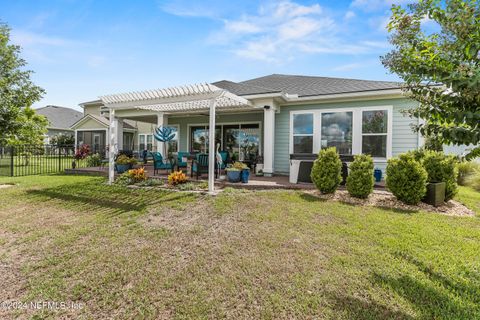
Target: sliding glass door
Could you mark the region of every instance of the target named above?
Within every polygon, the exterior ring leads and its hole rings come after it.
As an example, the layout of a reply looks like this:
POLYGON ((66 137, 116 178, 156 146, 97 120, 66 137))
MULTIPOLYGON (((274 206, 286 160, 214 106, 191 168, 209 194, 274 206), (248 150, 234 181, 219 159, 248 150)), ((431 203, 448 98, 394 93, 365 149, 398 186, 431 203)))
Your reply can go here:
MULTIPOLYGON (((243 161, 257 156, 261 153, 260 146, 261 133, 260 126, 257 122, 256 124, 228 124, 216 126, 216 130, 215 134, 216 144, 220 143, 220 150, 228 151, 231 158, 243 161)), ((190 129, 190 151, 208 153, 208 126, 192 126, 190 129)))

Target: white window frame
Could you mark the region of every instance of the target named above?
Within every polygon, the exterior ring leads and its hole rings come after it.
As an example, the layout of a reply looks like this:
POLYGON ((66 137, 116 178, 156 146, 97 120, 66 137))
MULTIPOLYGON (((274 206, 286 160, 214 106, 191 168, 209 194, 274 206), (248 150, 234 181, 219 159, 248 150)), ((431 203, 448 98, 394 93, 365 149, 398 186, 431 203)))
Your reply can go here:
POLYGON ((352 112, 352 154, 354 155, 362 153, 363 127, 363 111, 387 111, 387 149, 386 158, 373 158, 375 162, 385 162, 392 157, 392 143, 393 121, 393 106, 390 105, 386 106, 368 106, 364 107, 320 109, 298 110, 290 111, 289 142, 289 154, 293 153, 293 137, 298 135, 293 135, 293 116, 299 114, 314 114, 313 133, 313 153, 318 153, 321 148, 321 115, 324 113, 347 112, 352 112))
POLYGON ((290 133, 291 137, 290 140, 290 153, 293 153, 294 149, 294 137, 299 136, 312 136, 313 139, 312 144, 312 153, 315 153, 316 147, 315 143, 316 127, 316 113, 311 110, 309 111, 293 111, 291 112, 290 121, 290 133), (300 115, 303 114, 312 114, 313 116, 313 120, 312 118, 313 124, 313 129, 312 134, 294 134, 294 115, 300 115))

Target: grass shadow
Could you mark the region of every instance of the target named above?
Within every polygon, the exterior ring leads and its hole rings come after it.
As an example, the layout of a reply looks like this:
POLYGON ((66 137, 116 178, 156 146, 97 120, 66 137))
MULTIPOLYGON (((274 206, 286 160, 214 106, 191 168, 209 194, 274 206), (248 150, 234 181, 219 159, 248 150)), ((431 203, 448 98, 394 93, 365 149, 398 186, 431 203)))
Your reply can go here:
POLYGON ((371 320, 378 319, 388 319, 409 320, 414 318, 412 316, 400 310, 396 310, 373 301, 369 301, 358 298, 337 293, 328 293, 328 298, 331 302, 335 311, 342 314, 345 314, 348 319, 366 320, 367 319, 371 320))
POLYGON ((303 192, 300 193, 300 198, 308 202, 325 202, 328 200, 319 197, 315 195, 310 194, 303 192))
POLYGON ((409 255, 395 252, 394 256, 403 260, 414 267, 423 274, 423 277, 413 276, 413 273, 405 274, 396 277, 375 273, 372 278, 372 282, 390 288, 414 306, 418 313, 420 318, 431 319, 480 319, 480 288, 478 276, 470 276, 464 281, 454 280, 435 270, 423 262, 409 255))

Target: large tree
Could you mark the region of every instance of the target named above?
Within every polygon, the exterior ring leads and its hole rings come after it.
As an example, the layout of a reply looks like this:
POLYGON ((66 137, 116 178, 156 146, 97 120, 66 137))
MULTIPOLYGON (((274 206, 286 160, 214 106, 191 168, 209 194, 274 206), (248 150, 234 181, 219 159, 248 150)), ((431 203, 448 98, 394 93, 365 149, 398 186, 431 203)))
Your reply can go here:
MULTIPOLYGON (((443 143, 454 144, 471 144, 478 146, 480 142, 480 67, 479 63, 480 53, 480 7, 476 0, 421 0, 417 3, 406 6, 392 6, 392 14, 387 28, 392 34, 390 40, 395 49, 382 58, 383 65, 404 79, 406 95, 419 102, 419 107, 408 111, 411 115, 425 120, 425 124, 420 124, 414 128, 427 137, 434 137, 443 143)), ((476 147, 467 157, 471 158, 480 155, 480 148, 476 147)))
POLYGON ((33 103, 40 100, 44 92, 43 89, 33 84, 30 78, 32 71, 25 69, 26 61, 20 57, 20 47, 10 43, 10 30, 8 26, 0 23, 0 145, 4 145, 13 142, 36 143, 45 130, 46 124, 44 116, 35 115, 34 111, 30 108, 33 103), (33 134, 34 140, 21 140, 24 138, 32 137, 33 134))

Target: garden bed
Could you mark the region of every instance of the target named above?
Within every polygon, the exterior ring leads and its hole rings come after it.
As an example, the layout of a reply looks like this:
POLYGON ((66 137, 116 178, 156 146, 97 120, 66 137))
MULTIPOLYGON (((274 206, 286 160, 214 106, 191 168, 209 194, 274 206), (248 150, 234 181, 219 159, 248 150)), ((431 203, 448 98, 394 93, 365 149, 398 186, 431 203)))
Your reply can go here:
POLYGON ((421 202, 416 205, 408 205, 400 201, 390 192, 382 190, 374 190, 367 199, 362 199, 351 197, 346 190, 338 190, 333 194, 322 194, 315 190, 309 190, 304 192, 318 197, 321 199, 332 201, 337 201, 359 206, 378 207, 395 209, 414 212, 421 211, 425 211, 439 213, 454 216, 475 216, 474 212, 466 207, 458 201, 452 200, 448 201, 444 205, 437 207, 421 202))

